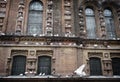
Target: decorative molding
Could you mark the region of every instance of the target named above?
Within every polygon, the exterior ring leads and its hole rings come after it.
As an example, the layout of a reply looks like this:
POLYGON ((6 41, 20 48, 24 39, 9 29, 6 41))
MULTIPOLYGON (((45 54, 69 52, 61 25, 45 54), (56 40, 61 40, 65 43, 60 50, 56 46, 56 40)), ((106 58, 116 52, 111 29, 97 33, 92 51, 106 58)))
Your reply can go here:
POLYGON ((88 56, 89 58, 94 57, 102 58, 103 57, 103 53, 101 52, 88 52, 88 56))
POLYGON ((114 52, 116 53, 112 52, 114 53, 111 52, 110 54, 110 58, 115 58, 116 57, 120 58, 120 52, 114 52))
POLYGON ((46 18, 47 16, 46 21, 46 27, 45 31, 47 31, 44 33, 48 36, 53 36, 53 0, 47 0, 47 5, 46 18))
POLYGON ((1 36, 0 37, 0 44, 4 45, 5 44, 19 44, 34 45, 48 45, 59 44, 59 43, 63 44, 67 44, 71 45, 71 43, 73 43, 79 46, 81 44, 85 46, 83 47, 88 47, 86 46, 90 44, 92 45, 97 44, 95 45, 100 45, 101 47, 108 48, 112 45, 118 45, 119 47, 120 43, 120 39, 115 40, 111 40, 107 39, 109 40, 97 39, 85 39, 78 37, 70 37, 56 36, 35 36, 37 37, 31 36, 24 36, 12 35, 14 36, 10 35, 3 35, 1 36))
POLYGON ((24 13, 24 2, 22 1, 20 1, 18 7, 18 11, 16 23, 16 33, 14 34, 18 35, 21 35, 22 34, 23 26, 24 13))
POLYGON ((103 12, 102 8, 100 7, 98 11, 99 13, 100 26, 101 36, 102 39, 105 39, 106 37, 106 33, 105 22, 103 12))
POLYGON ((65 36, 70 36, 72 33, 72 0, 63 0, 63 15, 64 19, 63 22, 64 20, 64 25, 63 25, 65 32, 65 36))
POLYGON ((11 56, 15 56, 20 55, 27 56, 28 52, 27 50, 21 50, 17 49, 19 50, 11 50, 11 56))
POLYGON ((79 6, 79 14, 78 12, 79 18, 79 22, 80 30, 79 28, 80 32, 79 30, 79 35, 81 38, 85 38, 86 33, 85 29, 84 18, 84 14, 83 16, 84 13, 82 5, 80 8, 79 6))

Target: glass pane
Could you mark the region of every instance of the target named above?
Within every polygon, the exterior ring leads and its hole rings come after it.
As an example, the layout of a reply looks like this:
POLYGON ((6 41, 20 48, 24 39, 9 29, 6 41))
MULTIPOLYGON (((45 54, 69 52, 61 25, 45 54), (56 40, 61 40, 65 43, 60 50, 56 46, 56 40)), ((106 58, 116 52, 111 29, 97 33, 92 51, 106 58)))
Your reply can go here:
POLYGON ((105 10, 104 11, 104 16, 112 16, 112 14, 111 10, 107 9, 105 10))
POLYGON ((33 1, 30 5, 30 9, 28 10, 43 10, 43 8, 42 3, 41 3, 38 1, 34 2, 33 1))
POLYGON ((90 75, 102 75, 101 62, 99 58, 90 58, 90 75))
POLYGON ((42 12, 43 8, 42 3, 41 3, 37 1, 33 2, 30 4, 29 16, 28 14, 29 17, 28 18, 28 29, 27 30, 28 34, 32 35, 33 34, 41 34, 42 32, 42 22, 43 14, 43 10, 42 12))
POLYGON ((105 22, 106 24, 107 36, 110 40, 111 39, 116 37, 115 30, 114 22, 113 19, 112 12, 110 10, 106 9, 105 11, 104 9, 105 22))
POLYGON ((13 59, 12 69, 12 73, 10 74, 15 75, 24 74, 25 73, 26 61, 26 57, 24 56, 14 56, 13 59))
POLYGON ((90 8, 86 8, 85 13, 87 15, 94 15, 94 11, 90 8))
POLYGON ((113 71, 113 75, 120 75, 120 58, 112 58, 112 65, 113 71))
POLYGON ((38 74, 41 73, 45 73, 45 75, 50 75, 51 73, 51 57, 43 56, 41 57, 39 57, 38 60, 38 74))
POLYGON ((86 15, 86 22, 87 36, 89 38, 95 38, 96 36, 96 32, 95 34, 96 29, 95 31, 96 27, 95 18, 93 10, 89 8, 88 7, 85 11, 86 15))
POLYGON ((87 30, 87 34, 88 38, 95 38, 96 37, 95 30, 96 24, 95 26, 95 21, 94 17, 86 17, 86 22, 87 30))

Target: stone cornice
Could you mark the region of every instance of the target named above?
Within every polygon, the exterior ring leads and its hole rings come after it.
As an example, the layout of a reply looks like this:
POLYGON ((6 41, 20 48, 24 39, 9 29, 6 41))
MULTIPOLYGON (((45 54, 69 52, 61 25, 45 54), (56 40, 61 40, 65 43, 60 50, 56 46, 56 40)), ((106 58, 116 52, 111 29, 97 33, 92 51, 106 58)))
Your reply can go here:
POLYGON ((78 37, 73 37, 59 36, 26 36, 12 35, 1 35, 0 38, 0 43, 2 44, 4 42, 14 43, 18 43, 19 45, 19 42, 47 42, 49 45, 49 43, 60 42, 68 42, 69 43, 70 42, 78 44, 102 44, 106 45, 109 44, 113 44, 120 45, 120 39, 119 38, 115 39, 116 38, 112 39, 97 39, 99 38, 95 39, 85 39, 78 37))

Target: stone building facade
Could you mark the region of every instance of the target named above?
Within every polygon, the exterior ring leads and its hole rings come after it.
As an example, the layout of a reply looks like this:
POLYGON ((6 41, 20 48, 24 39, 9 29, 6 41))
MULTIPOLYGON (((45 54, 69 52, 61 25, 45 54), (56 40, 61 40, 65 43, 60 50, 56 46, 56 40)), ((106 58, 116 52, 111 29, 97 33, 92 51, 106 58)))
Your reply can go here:
POLYGON ((0 75, 6 76, 7 75, 15 75, 32 73, 36 75, 42 74, 49 75, 53 74, 56 75, 72 75, 77 68, 83 64, 87 65, 86 66, 84 71, 85 71, 87 75, 103 75, 107 76, 120 75, 120 0, 0 0, 0 75))

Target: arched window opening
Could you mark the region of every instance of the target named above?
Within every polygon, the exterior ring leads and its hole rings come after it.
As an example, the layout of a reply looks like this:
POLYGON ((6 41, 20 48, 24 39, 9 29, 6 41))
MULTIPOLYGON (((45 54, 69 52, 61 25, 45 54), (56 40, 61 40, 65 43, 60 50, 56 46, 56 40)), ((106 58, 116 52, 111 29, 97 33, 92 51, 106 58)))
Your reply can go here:
POLYGON ((47 56, 42 56, 38 57, 38 74, 41 74, 39 73, 47 75, 51 75, 51 57, 47 56))
POLYGON ((85 11, 86 19, 86 23, 87 37, 90 38, 96 38, 96 29, 95 16, 94 12, 92 8, 86 8, 85 11))
POLYGON ((106 26, 107 36, 108 39, 112 39, 116 37, 115 30, 114 21, 112 11, 110 9, 106 9, 104 10, 105 22, 106 26))
POLYGON ((30 35, 37 34, 38 35, 42 33, 42 25, 43 21, 42 23, 43 18, 42 20, 43 16, 43 6, 42 2, 41 2, 37 0, 33 1, 32 1, 29 6, 29 9, 28 20, 27 33, 30 35))
POLYGON ((90 63, 90 75, 102 75, 102 73, 101 62, 100 58, 97 58, 94 57, 90 58, 89 65, 90 63))
POLYGON ((17 75, 24 74, 25 73, 26 63, 26 57, 24 56, 14 56, 13 59, 12 68, 11 75, 17 75))
POLYGON ((120 75, 120 58, 112 58, 112 63, 113 75, 120 75))

